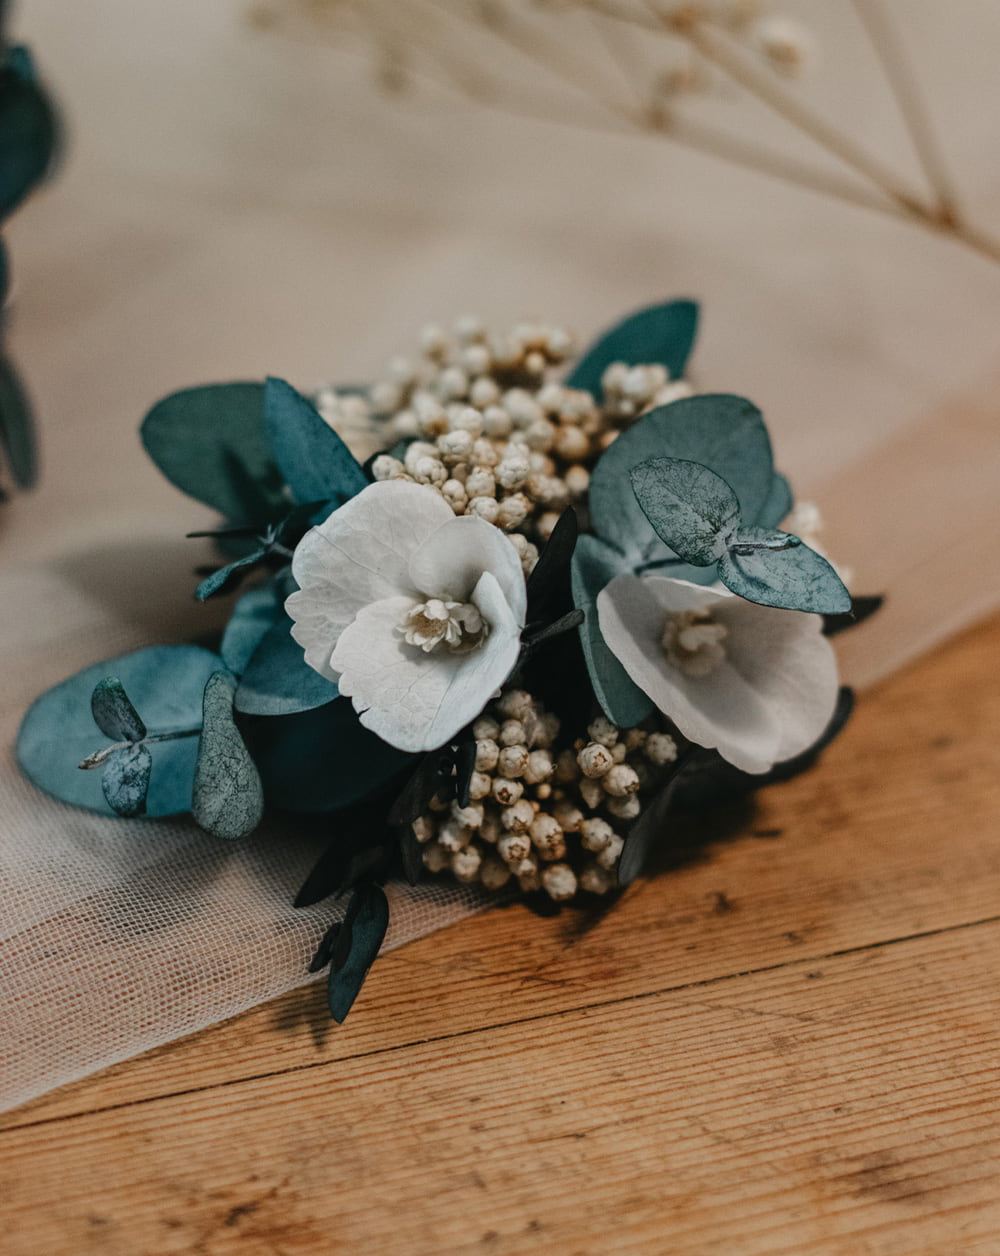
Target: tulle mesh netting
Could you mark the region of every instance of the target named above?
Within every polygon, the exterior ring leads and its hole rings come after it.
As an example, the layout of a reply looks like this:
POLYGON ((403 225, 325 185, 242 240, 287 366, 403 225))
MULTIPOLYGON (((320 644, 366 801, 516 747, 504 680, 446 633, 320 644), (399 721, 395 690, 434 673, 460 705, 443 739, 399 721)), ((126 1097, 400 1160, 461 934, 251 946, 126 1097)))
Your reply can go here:
MULTIPOLYGON (((0 1105, 4 1110, 64 1083, 245 1010, 305 982, 309 959, 336 908, 329 903, 298 911, 290 905, 319 849, 287 823, 271 824, 247 841, 230 845, 208 837, 189 821, 122 821, 73 809, 42 795, 20 775, 11 750, 22 713, 39 692, 85 664, 149 643, 144 630, 118 622, 108 609, 53 572, 37 571, 6 574, 0 581, 0 604, 17 610, 18 626, 5 624, 0 713, 6 755, 0 773, 0 1105)), ((385 950, 432 931, 488 905, 482 893, 432 882, 415 888, 400 884, 389 887, 392 915, 385 950)))

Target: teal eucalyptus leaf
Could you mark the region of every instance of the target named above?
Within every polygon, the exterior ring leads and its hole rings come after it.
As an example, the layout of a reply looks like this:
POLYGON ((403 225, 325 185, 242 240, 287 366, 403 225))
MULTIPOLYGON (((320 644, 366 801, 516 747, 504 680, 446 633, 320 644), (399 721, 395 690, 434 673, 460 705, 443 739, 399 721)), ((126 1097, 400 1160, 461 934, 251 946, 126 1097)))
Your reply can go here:
POLYGON ((202 602, 216 594, 224 591, 250 569, 265 559, 269 552, 268 547, 262 546, 248 554, 216 570, 200 582, 195 591, 195 597, 202 602))
POLYGON ((596 697, 607 717, 621 727, 631 727, 639 723, 654 710, 653 703, 633 681, 605 642, 599 628, 596 601, 598 594, 614 577, 630 570, 630 564, 616 551, 591 535, 582 535, 577 541, 572 560, 571 576, 574 605, 584 611, 585 619, 579 630, 585 660, 596 697))
POLYGON ((37 454, 34 421, 30 401, 14 365, 6 358, 0 355, 0 447, 9 465, 14 482, 18 488, 27 489, 33 486, 37 478, 37 454))
MULTIPOLYGON (((101 787, 100 772, 79 770, 78 764, 103 750, 110 750, 116 741, 96 729, 91 709, 91 697, 98 684, 110 676, 118 678, 142 718, 151 739, 158 734, 200 729, 202 718, 202 695, 209 676, 220 666, 217 655, 195 646, 158 646, 90 666, 41 695, 27 711, 17 738, 17 755, 23 771, 39 788, 66 802, 108 814, 112 812, 101 787)), ((197 750, 196 734, 163 741, 149 741, 153 767, 145 812, 153 817, 189 811, 197 750)))
POLYGON ((369 484, 364 472, 343 441, 321 417, 314 405, 283 380, 271 377, 266 382, 264 403, 265 423, 270 444, 285 481, 299 502, 330 502, 339 507, 369 484))
POLYGON ((7 217, 46 175, 58 145, 58 119, 51 103, 36 79, 28 50, 20 46, 7 50, 0 72, 0 219, 7 217))
POLYGON ((121 682, 117 677, 110 676, 101 680, 94 689, 91 698, 91 710, 94 721, 102 732, 113 741, 122 740, 133 742, 142 740, 146 735, 146 727, 129 698, 121 682))
POLYGON ((327 704, 337 698, 339 692, 335 683, 322 676, 306 663, 302 647, 291 636, 292 620, 283 613, 264 635, 245 668, 236 695, 236 708, 246 714, 269 716, 294 714, 327 704))
POLYGON ((175 486, 229 518, 240 522, 263 523, 286 511, 288 505, 264 430, 264 385, 256 382, 238 382, 197 387, 175 392, 157 403, 146 416, 141 433, 145 448, 158 467, 175 486))
POLYGON ((723 479, 699 463, 672 458, 654 458, 641 463, 630 470, 632 488, 645 516, 662 542, 685 562, 701 567, 713 564, 726 552, 729 541, 740 523, 740 506, 733 491, 723 479))
POLYGON ((260 588, 253 589, 242 595, 236 603, 224 632, 220 648, 220 652, 226 668, 238 676, 244 672, 253 654, 267 632, 277 621, 281 614, 284 600, 282 582, 275 580, 260 588))
POLYGON ((152 758, 149 748, 143 744, 131 744, 112 752, 105 761, 101 781, 104 797, 111 809, 118 815, 125 818, 137 817, 146 813, 146 803, 152 771, 152 758))
POLYGON ((756 516, 752 521, 754 525, 764 528, 776 528, 792 511, 794 504, 793 494, 789 482, 782 474, 774 472, 767 498, 756 516))
POLYGON ((645 364, 663 364, 673 379, 682 376, 697 334, 698 305, 690 300, 677 300, 641 309, 605 333, 590 347, 565 381, 569 387, 585 390, 600 398, 602 394, 601 379, 607 367, 614 362, 623 362, 628 365, 645 364))
POLYGON ((233 840, 249 835, 259 824, 263 814, 263 789, 259 773, 234 719, 233 704, 237 681, 231 673, 221 669, 211 675, 205 687, 203 701, 203 721, 193 785, 192 809, 195 820, 204 829, 218 837, 233 840))
POLYGON ((342 1024, 350 1010, 379 951, 389 924, 389 906, 385 893, 380 886, 370 883, 360 887, 355 891, 339 933, 328 980, 328 1006, 333 1019, 342 1024))
POLYGON ((719 579, 733 592, 748 600, 762 605, 822 614, 841 614, 851 609, 850 594, 830 563, 791 534, 758 528, 745 528, 737 533, 728 552, 720 560, 718 566, 719 579))
POLYGON ((707 394, 679 400, 650 411, 617 437, 595 465, 589 488, 589 504, 594 532, 638 563, 660 559, 669 553, 650 525, 631 488, 629 474, 634 467, 651 458, 668 457, 702 464, 724 480, 736 495, 744 520, 756 519, 772 489, 773 463, 770 442, 760 411, 744 398, 723 394, 707 394))
POLYGON ((267 804, 283 810, 310 813, 330 813, 352 804, 414 766, 414 756, 396 749, 363 727, 348 698, 339 698, 326 705, 290 715, 253 719, 245 732, 262 778, 267 804))

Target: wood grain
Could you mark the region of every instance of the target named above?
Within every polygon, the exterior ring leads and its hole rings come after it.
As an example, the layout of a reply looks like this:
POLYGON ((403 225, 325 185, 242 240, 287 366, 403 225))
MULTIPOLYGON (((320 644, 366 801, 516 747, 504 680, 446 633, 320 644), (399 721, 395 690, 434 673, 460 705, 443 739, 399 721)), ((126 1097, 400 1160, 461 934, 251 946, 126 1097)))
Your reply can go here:
POLYGON ((999 1252, 1000 1086, 1000 852, 998 840, 1000 694, 992 680, 1000 639, 1000 620, 976 629, 866 698, 851 729, 813 773, 761 795, 754 810, 725 810, 679 825, 663 867, 601 918, 537 918, 520 907, 494 911, 384 957, 346 1027, 327 1029, 313 988, 9 1113, 0 1128, 0 1249, 15 1256, 90 1253, 522 1253, 670 1252, 672 1256, 995 1256, 999 1252))

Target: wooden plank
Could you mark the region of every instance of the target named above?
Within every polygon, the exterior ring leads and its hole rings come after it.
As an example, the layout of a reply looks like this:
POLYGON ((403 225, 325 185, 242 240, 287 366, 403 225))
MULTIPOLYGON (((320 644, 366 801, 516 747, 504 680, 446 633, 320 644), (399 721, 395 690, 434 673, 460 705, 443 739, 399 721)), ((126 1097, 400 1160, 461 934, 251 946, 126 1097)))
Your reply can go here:
POLYGON ((994 922, 811 962, 465 1034, 272 1078, 256 1079, 20 1130, 0 1140, 7 1256, 272 1253, 497 1254, 541 1252, 582 1256, 670 1251, 671 1256, 984 1256, 1000 1249, 1000 1209, 995 1184, 1000 1165, 1000 988, 1000 923, 994 922))
POLYGON ((300 991, 220 1027, 118 1067, 6 1115, 2 1128, 298 1068, 440 1036, 585 1006, 977 920, 1000 914, 1000 849, 996 841, 996 816, 1000 807, 999 691, 982 680, 992 673, 1000 644, 1000 620, 967 635, 863 700, 854 723, 815 771, 759 795, 755 809, 731 808, 686 820, 660 874, 634 886, 615 909, 597 922, 569 911, 554 919, 538 919, 520 906, 499 910, 380 959, 361 1000, 344 1028, 328 1025, 318 989, 300 991))

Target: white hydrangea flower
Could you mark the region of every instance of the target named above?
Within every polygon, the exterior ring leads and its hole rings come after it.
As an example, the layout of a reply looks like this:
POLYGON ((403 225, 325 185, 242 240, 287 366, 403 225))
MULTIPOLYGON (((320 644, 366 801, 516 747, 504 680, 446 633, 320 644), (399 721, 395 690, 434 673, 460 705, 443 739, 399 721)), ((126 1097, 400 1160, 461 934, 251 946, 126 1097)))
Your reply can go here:
POLYGON ((474 516, 456 517, 443 497, 431 488, 399 479, 371 484, 304 537, 295 551, 291 570, 299 588, 286 602, 294 639, 303 647, 306 663, 338 685, 342 695, 350 697, 363 725, 397 748, 414 752, 438 748, 478 714, 515 667, 526 613, 526 586, 518 553, 499 529, 474 516))
POLYGON ((834 711, 838 693, 837 662, 818 615, 759 606, 720 587, 707 588, 667 577, 623 575, 612 581, 596 599, 602 637, 633 680, 686 737, 699 746, 716 749, 723 758, 745 772, 762 773, 809 748, 824 731, 834 711))

